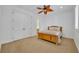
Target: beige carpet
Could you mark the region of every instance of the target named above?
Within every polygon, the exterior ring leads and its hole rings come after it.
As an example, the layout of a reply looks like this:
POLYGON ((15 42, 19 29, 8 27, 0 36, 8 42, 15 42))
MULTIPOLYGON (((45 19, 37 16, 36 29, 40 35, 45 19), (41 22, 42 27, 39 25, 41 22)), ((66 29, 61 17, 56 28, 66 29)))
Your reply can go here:
POLYGON ((2 51, 0 52, 14 52, 12 53, 19 52, 20 53, 21 52, 26 53, 24 52, 29 53, 74 53, 78 52, 75 44, 73 39, 71 39, 63 38, 62 41, 61 45, 56 45, 47 41, 41 40, 42 39, 38 39, 35 37, 30 37, 32 38, 28 38, 19 40, 12 42, 4 44, 2 44, 2 50, 1 48, 2 51))

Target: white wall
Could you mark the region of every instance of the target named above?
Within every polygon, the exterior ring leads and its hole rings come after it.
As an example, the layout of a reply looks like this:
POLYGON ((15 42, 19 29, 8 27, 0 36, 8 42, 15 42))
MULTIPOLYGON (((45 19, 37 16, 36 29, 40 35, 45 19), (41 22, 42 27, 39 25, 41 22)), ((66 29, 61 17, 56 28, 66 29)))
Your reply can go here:
POLYGON ((11 15, 10 17, 10 9, 9 11, 8 7, 4 6, 2 6, 2 10, 3 8, 2 13, 3 11, 2 20, 2 24, 1 28, 2 26, 2 31, 1 36, 2 34, 1 43, 2 43, 7 41, 11 39, 11 35, 10 37, 11 33, 10 35, 11 31, 10 28, 11 30, 10 25, 11 24, 10 21, 11 17, 10 19, 11 15))
POLYGON ((2 7, 0 5, 0 47, 1 49, 1 45, 2 33, 2 7))
POLYGON ((0 28, 1 28, 0 31, 2 28, 2 31, 0 33, 1 37, 0 35, 0 43, 4 43, 12 41, 19 39, 24 38, 35 35, 36 33, 36 22, 34 17, 32 13, 28 12, 28 10, 26 11, 22 9, 18 8, 15 6, 1 6, 0 8, 3 10, 0 10, 2 13, 0 13, 0 17, 1 15, 2 17, 0 21, 1 21, 0 25, 1 23, 0 28))
POLYGON ((65 37, 68 37, 73 38, 74 34, 73 36, 74 32, 74 28, 75 14, 75 9, 67 11, 63 12, 55 13, 54 12, 49 14, 50 15, 39 15, 40 19, 40 30, 44 30, 45 29, 50 25, 56 25, 64 27, 63 28, 63 32, 65 37))

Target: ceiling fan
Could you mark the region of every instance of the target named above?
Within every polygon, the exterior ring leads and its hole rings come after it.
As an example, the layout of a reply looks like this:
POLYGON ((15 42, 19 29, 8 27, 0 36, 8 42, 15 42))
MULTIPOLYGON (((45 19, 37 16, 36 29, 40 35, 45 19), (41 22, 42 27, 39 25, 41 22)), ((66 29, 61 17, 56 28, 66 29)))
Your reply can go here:
POLYGON ((55 11, 49 6, 51 5, 44 5, 43 8, 39 7, 36 8, 41 11, 38 12, 38 14, 43 13, 47 15, 49 11, 50 12, 55 11))

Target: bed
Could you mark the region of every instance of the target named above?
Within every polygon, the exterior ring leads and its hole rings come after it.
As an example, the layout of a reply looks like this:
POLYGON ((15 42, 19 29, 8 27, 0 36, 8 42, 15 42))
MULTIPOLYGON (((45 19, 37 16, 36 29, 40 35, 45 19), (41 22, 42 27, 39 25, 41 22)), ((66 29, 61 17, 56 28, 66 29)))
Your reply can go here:
POLYGON ((62 33, 62 27, 60 26, 48 26, 48 28, 49 29, 45 30, 38 31, 38 39, 41 39, 49 41, 54 43, 59 44, 61 43, 62 33))

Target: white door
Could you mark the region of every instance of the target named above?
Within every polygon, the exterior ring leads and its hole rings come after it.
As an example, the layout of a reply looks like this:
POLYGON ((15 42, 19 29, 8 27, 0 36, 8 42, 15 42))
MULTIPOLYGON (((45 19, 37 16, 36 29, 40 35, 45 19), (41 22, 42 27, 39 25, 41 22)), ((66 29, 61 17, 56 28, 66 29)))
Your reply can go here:
POLYGON ((13 27, 12 25, 13 31, 13 38, 15 39, 19 39, 23 37, 24 33, 23 34, 23 29, 24 23, 25 15, 23 15, 23 14, 19 12, 15 12, 13 15, 13 25, 12 23, 13 27))
POLYGON ((15 39, 15 40, 24 38, 29 37, 35 35, 36 31, 36 24, 34 20, 31 15, 20 12, 17 12, 17 11, 13 13, 12 21, 13 19, 12 23, 12 27, 13 31, 12 29, 13 34, 12 32, 13 39, 15 39))

